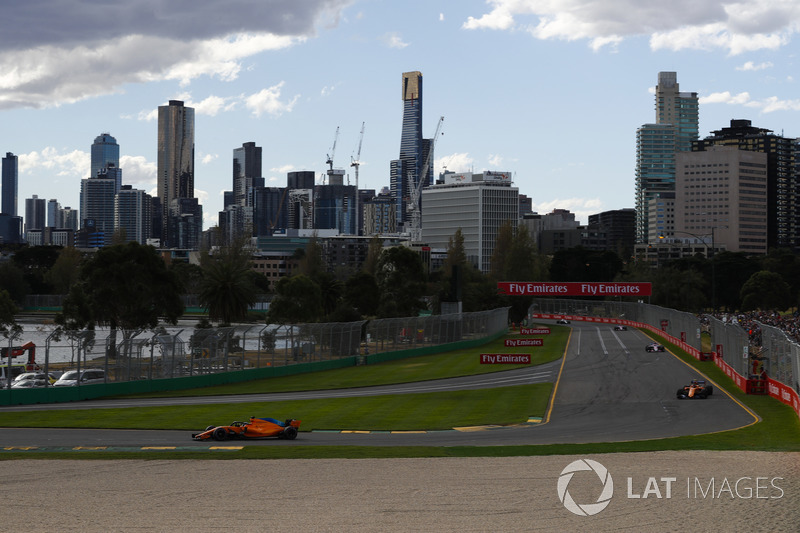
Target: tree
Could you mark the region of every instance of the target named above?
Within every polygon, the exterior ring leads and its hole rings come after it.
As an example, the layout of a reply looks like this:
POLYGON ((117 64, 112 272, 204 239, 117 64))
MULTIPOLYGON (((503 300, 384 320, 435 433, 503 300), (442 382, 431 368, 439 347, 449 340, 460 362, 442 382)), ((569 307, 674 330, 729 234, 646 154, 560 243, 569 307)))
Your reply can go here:
POLYGON ((71 329, 91 328, 96 324, 110 326, 113 336, 118 329, 122 330, 124 339, 128 340, 140 329, 156 329, 161 318, 174 325, 183 313, 184 307, 181 299, 180 284, 154 248, 133 242, 101 248, 82 268, 79 282, 73 286, 63 305, 62 312, 56 316, 56 322, 71 329))
POLYGON ((210 320, 226 324, 246 318, 250 308, 257 300, 256 290, 251 278, 251 258, 249 249, 245 246, 245 238, 235 239, 230 245, 221 247, 212 254, 202 254, 201 259, 201 267, 203 275, 200 285, 199 297, 201 305, 207 309, 210 320))
POLYGON ((57 246, 29 246, 17 250, 12 257, 12 262, 22 270, 26 282, 30 288, 32 294, 51 294, 53 291, 53 287, 45 281, 45 273, 50 270, 58 258, 61 248, 57 246))
POLYGON ((312 280, 316 280, 326 270, 323 250, 315 232, 305 247, 305 252, 301 258, 298 267, 298 273, 303 274, 311 278, 312 280))
POLYGON ((378 315, 382 317, 392 317, 417 316, 420 310, 426 308, 423 298, 425 291, 425 276, 422 261, 418 253, 406 246, 396 246, 384 250, 380 257, 377 268, 376 280, 380 289, 381 297, 378 315))
POLYGON ((0 333, 6 338, 13 337, 20 333, 22 328, 16 322, 15 316, 18 311, 18 308, 8 292, 4 289, 0 289, 0 333))
POLYGON ((368 248, 367 255, 362 267, 362 270, 367 273, 374 276, 377 271, 377 267, 380 256, 383 250, 383 241, 378 235, 374 235, 370 240, 368 248))
POLYGON ((352 276, 345 282, 344 297, 345 302, 357 310, 362 316, 367 317, 376 316, 380 300, 380 295, 379 288, 374 276, 366 272, 362 271, 352 276))
POLYGON ((491 260, 490 274, 492 278, 498 281, 518 281, 516 280, 509 280, 506 276, 506 267, 509 255, 510 255, 514 237, 513 227, 510 220, 506 220, 500 227, 495 240, 495 244, 491 260))
POLYGON ((778 273, 763 270, 753 274, 745 283, 742 287, 740 294, 742 301, 742 308, 747 310, 764 309, 772 309, 781 311, 786 309, 790 306, 794 299, 789 286, 778 273))
POLYGON ((68 294, 72 286, 79 281, 81 263, 83 260, 83 256, 81 252, 73 247, 66 247, 61 249, 57 259, 50 269, 45 275, 45 281, 49 283, 53 288, 56 294, 68 294))
POLYGON ((294 276, 281 278, 276 285, 276 294, 271 302, 267 315, 267 322, 278 324, 295 324, 315 322, 323 315, 322 296, 320 288, 312 279, 302 273, 294 276))
POLYGON ((6 290, 9 294, 12 300, 19 305, 23 305, 26 297, 30 290, 25 278, 23 270, 11 261, 0 262, 0 289, 6 290))

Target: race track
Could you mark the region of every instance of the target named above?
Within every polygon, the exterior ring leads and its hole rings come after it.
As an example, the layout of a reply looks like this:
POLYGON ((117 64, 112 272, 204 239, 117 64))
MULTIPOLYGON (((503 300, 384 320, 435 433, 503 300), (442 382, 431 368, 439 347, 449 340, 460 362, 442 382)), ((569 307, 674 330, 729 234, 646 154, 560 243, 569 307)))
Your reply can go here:
MULTIPOLYGON (((271 439, 222 443, 193 442, 186 431, 35 429, 0 428, 0 439, 5 447, 157 447, 161 446, 204 447, 220 445, 262 445, 479 446, 604 442, 615 442, 700 434, 737 428, 754 423, 756 416, 729 396, 715 383, 713 396, 705 400, 676 400, 675 391, 693 378, 704 377, 669 352, 644 352, 649 339, 638 330, 616 331, 608 324, 572 323, 573 331, 564 360, 540 366, 485 375, 417 383, 346 390, 176 399, 126 400, 100 400, 69 404, 2 407, 0 411, 21 410, 92 408, 183 404, 264 402, 280 400, 410 393, 484 388, 550 381, 557 383, 553 407, 541 423, 529 423, 511 427, 483 427, 444 431, 387 433, 303 432, 293 441, 271 439)), ((243 417, 238 413, 231 419, 243 417)))

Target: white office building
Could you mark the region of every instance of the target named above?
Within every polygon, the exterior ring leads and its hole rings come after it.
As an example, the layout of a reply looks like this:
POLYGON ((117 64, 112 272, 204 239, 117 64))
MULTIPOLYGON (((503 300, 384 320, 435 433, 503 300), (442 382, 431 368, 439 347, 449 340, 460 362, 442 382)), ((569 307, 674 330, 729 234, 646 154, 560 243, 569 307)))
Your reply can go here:
POLYGON ((483 272, 489 272, 498 230, 506 221, 510 221, 515 231, 519 220, 519 189, 512 186, 511 172, 487 171, 481 174, 465 173, 445 173, 443 183, 424 188, 422 192, 422 240, 433 249, 438 248, 446 249, 450 240, 459 228, 463 234, 466 257, 483 272))

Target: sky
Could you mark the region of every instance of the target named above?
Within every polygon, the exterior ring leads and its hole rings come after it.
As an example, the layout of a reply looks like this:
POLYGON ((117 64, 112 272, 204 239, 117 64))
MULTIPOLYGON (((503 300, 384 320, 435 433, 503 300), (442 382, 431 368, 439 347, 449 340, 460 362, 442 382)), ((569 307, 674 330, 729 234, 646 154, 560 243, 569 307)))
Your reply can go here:
POLYGON ((353 159, 359 158, 359 189, 389 186, 390 161, 399 157, 402 114, 401 73, 419 70, 423 75, 423 136, 432 137, 440 117, 445 117, 434 154, 435 171, 510 171, 521 194, 530 196, 539 214, 567 208, 585 225, 590 214, 635 206, 635 129, 655 120, 654 88, 660 71, 675 71, 681 91, 699 93, 701 138, 739 118, 788 137, 800 137, 799 57, 800 3, 795 0, 603 0, 409 0, 402 2, 386 0, 104 0, 29 0, 4 4, 0 25, 0 155, 10 151, 19 157, 18 213, 24 217, 24 200, 35 195, 78 209, 81 178, 89 177, 91 143, 98 134, 109 132, 119 142, 123 183, 156 195, 157 107, 177 98, 195 109, 195 194, 203 205, 205 229, 215 225, 225 190, 232 190, 232 153, 248 141, 263 148, 263 173, 268 186, 285 187, 287 171, 314 170, 321 184, 329 154, 355 185, 353 159))

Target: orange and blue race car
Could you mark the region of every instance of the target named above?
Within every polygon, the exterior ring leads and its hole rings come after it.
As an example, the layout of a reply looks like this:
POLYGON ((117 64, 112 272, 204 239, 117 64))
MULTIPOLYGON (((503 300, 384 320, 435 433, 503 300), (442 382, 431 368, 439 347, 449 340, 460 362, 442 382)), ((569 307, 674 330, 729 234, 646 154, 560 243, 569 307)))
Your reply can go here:
POLYGON ((194 440, 204 440, 211 439, 221 441, 229 439, 243 439, 273 437, 292 440, 296 438, 301 421, 294 419, 288 419, 284 422, 271 418, 264 418, 250 417, 249 422, 240 422, 236 421, 227 426, 208 426, 203 432, 191 434, 194 440))
POLYGON ((690 384, 678 389, 676 394, 678 399, 693 399, 695 398, 704 399, 713 394, 713 386, 704 380, 693 379, 690 384))

